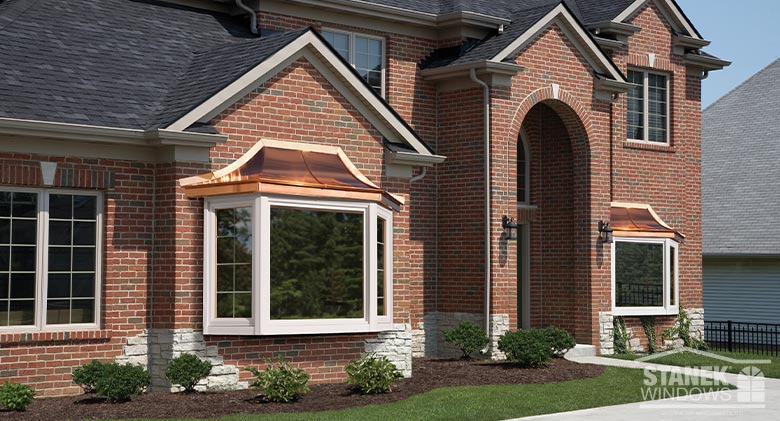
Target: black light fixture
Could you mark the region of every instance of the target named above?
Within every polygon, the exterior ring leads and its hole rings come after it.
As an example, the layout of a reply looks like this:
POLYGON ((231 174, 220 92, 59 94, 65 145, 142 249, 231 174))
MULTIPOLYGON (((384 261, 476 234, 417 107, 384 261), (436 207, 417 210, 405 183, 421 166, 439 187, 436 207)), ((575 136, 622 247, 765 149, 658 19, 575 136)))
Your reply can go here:
POLYGON ((609 222, 598 221, 599 240, 604 243, 612 243, 613 239, 613 228, 611 227, 609 222))
POLYGON ((514 218, 504 215, 502 218, 502 227, 505 231, 507 240, 517 240, 517 231, 518 225, 514 218))

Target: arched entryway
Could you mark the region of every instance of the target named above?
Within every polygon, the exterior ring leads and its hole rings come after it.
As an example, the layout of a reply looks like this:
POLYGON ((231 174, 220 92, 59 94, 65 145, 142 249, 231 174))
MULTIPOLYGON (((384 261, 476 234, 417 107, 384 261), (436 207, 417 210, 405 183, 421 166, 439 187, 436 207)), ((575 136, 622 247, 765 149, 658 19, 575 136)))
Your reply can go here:
POLYGON ((518 327, 559 326, 574 334, 578 341, 589 343, 592 335, 588 328, 590 310, 588 210, 588 180, 589 162, 587 130, 582 120, 570 106, 557 99, 547 99, 533 105, 523 118, 517 144, 517 199, 519 228, 517 257, 518 301, 518 327))

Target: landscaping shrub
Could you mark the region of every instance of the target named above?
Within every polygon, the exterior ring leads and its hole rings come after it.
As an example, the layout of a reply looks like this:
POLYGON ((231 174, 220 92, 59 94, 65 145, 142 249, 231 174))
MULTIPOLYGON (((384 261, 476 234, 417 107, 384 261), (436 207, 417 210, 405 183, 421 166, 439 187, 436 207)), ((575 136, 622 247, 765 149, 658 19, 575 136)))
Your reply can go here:
POLYGON ((353 389, 365 394, 378 394, 390 392, 393 383, 401 379, 403 376, 391 362, 386 357, 373 354, 366 354, 360 358, 352 361, 347 365, 345 369, 348 375, 347 383, 351 385, 353 389))
POLYGON ((195 391, 195 385, 202 379, 206 378, 210 373, 212 366, 210 362, 202 360, 196 356, 191 354, 183 354, 171 360, 166 370, 166 377, 173 385, 179 385, 184 388, 185 392, 191 392, 195 391))
POLYGON ((678 338, 683 340, 683 346, 690 348, 701 350, 708 350, 709 346, 703 338, 697 338, 691 337, 690 331, 691 321, 682 304, 679 305, 679 310, 675 325, 664 330, 662 334, 664 339, 669 339, 678 338))
POLYGON ((306 385, 309 379, 309 375, 303 370, 298 368, 292 367, 281 358, 280 356, 276 365, 268 361, 268 367, 263 371, 250 367, 245 369, 258 378, 249 386, 259 391, 266 400, 273 402, 282 402, 286 403, 293 402, 309 392, 309 387, 306 385))
POLYGON ((75 368, 72 373, 72 381, 83 389, 85 393, 95 393, 95 384, 101 372, 103 364, 97 360, 92 360, 91 362, 80 367, 75 368))
POLYGON ((562 358, 566 353, 576 345, 576 343, 572 335, 567 332, 567 331, 556 326, 550 326, 544 329, 551 350, 554 357, 562 358))
POLYGON ((464 321, 455 328, 443 331, 444 337, 446 342, 453 344, 459 348, 463 354, 462 358, 467 359, 471 359, 471 354, 480 350, 487 346, 489 340, 485 331, 470 321, 464 321))
POLYGON ((552 356, 551 345, 549 342, 547 332, 542 329, 525 329, 512 332, 508 332, 499 339, 498 348, 506 354, 508 360, 517 363, 524 367, 530 367, 534 368, 543 367, 551 360, 552 356))
POLYGON ((0 409, 14 411, 25 411, 33 400, 35 393, 33 389, 26 385, 19 383, 11 383, 7 382, 0 386, 0 409))
POLYGON ((648 341, 648 354, 655 354, 657 346, 656 331, 656 318, 653 316, 648 316, 646 317, 642 317, 641 319, 644 331, 648 341))
POLYGON ((628 348, 627 342, 629 340, 627 328, 624 319, 621 317, 617 317, 613 319, 613 339, 614 353, 618 355, 628 354, 632 352, 628 348))
POLYGON ((102 364, 100 372, 96 379, 95 386, 96 395, 106 398, 109 402, 123 402, 129 400, 131 396, 140 395, 150 383, 150 377, 146 370, 140 365, 122 365, 115 363, 102 364))

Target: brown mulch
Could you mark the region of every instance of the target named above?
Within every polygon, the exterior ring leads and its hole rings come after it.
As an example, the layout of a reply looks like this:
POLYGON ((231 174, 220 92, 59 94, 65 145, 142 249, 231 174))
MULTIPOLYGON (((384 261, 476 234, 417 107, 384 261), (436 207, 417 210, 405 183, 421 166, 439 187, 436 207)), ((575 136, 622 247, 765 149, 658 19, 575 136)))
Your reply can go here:
POLYGON ((536 384, 596 377, 604 373, 604 367, 577 363, 561 359, 555 359, 544 369, 522 369, 507 363, 475 361, 416 359, 413 363, 414 377, 401 381, 394 386, 392 393, 380 395, 363 395, 352 393, 344 383, 311 385, 311 391, 298 402, 290 404, 262 403, 257 399, 257 392, 249 390, 231 392, 190 394, 148 393, 121 404, 111 404, 100 401, 89 395, 54 398, 36 399, 24 413, 0 412, 0 420, 47 421, 92 419, 153 418, 210 418, 239 413, 266 413, 303 412, 341 409, 366 405, 394 402, 441 387, 495 384, 536 384))

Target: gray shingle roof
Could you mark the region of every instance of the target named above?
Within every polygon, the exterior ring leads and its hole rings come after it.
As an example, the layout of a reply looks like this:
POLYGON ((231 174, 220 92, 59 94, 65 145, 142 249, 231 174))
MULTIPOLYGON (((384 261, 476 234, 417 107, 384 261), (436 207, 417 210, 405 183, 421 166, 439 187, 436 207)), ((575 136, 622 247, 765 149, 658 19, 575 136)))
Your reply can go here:
POLYGON ((780 255, 780 226, 777 215, 780 205, 780 91, 780 60, 777 60, 707 108, 703 113, 702 136, 703 162, 703 251, 705 255, 780 255))
POLYGON ((0 92, 0 117, 138 129, 146 129, 164 125, 198 104, 210 92, 214 92, 228 83, 228 79, 257 63, 285 42, 294 38, 295 33, 258 38, 250 33, 242 17, 233 17, 213 12, 146 1, 112 0, 91 1, 85 0, 7 0, 0 4, 0 92))

